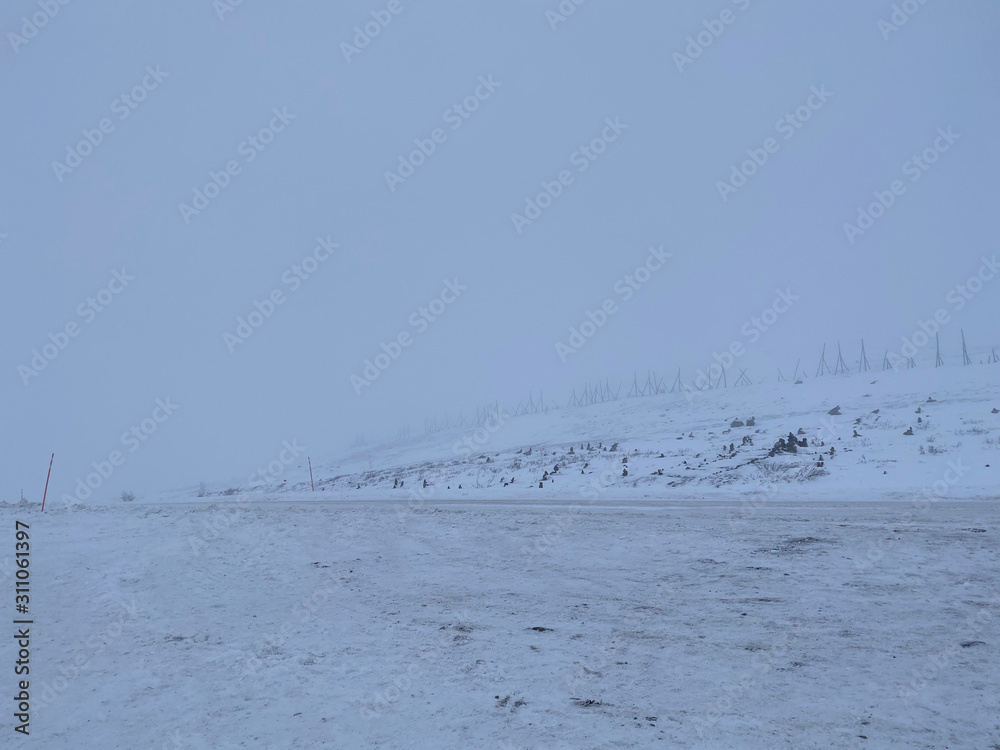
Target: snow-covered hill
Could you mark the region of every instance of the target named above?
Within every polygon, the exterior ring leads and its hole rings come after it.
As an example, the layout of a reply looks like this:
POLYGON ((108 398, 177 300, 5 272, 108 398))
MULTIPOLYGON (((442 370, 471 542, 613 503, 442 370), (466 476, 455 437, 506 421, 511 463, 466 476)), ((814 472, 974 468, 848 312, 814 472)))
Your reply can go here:
POLYGON ((257 487, 251 494, 272 497, 318 498, 592 500, 608 491, 618 498, 723 497, 764 491, 776 495, 838 499, 915 499, 1000 497, 1000 366, 985 365, 865 373, 688 393, 670 393, 514 417, 504 410, 480 427, 444 431, 356 451, 339 461, 313 461, 316 489, 312 495, 305 461, 282 474, 283 483, 257 487), (790 453, 791 437, 798 443, 790 453), (786 448, 774 450, 782 439, 786 448))

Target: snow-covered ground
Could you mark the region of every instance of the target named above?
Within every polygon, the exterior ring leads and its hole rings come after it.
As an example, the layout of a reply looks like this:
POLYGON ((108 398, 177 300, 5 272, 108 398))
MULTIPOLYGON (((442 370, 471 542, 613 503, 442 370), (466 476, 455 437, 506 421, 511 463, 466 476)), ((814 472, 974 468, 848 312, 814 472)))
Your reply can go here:
MULTIPOLYGON (((31 524, 31 736, 16 741, 43 748, 574 748, 1000 748, 1000 570, 997 531, 1000 512, 1000 367, 982 366, 827 378, 684 395, 668 394, 515 418, 365 449, 337 462, 314 459, 316 492, 299 464, 283 468, 284 483, 252 488, 216 482, 206 498, 192 487, 128 503, 97 497, 88 505, 52 501, 42 516, 37 505, 0 503, 0 524, 12 530, 16 519, 31 524), (777 440, 791 433, 807 444, 768 456, 777 440)), ((13 531, 9 549, 0 549, 2 576, 13 591, 13 531)), ((0 732, 12 734, 11 710, 0 715, 0 732)), ((12 664, 14 639, 7 639, 0 658, 12 664)))
MULTIPOLYGON (((997 498, 1000 492, 1000 365, 860 373, 699 392, 689 395, 670 393, 514 417, 506 416, 501 404, 499 416, 477 427, 465 427, 361 449, 340 460, 324 462, 313 457, 317 496, 343 498, 456 499, 592 499, 595 495, 653 499, 678 496, 732 497, 737 493, 762 490, 794 499, 850 499, 844 491, 859 499, 997 498), (791 433, 808 445, 769 457, 774 444, 791 433), (828 414, 839 406, 840 416, 828 414)), ((287 491, 309 491, 309 473, 303 456, 270 486, 253 488, 256 497, 280 497, 287 491)), ((159 497, 176 501, 196 497, 195 487, 159 497)), ((229 487, 246 492, 246 483, 235 480, 215 486, 216 494, 229 487)))
MULTIPOLYGON (((18 743, 50 750, 93 748, 649 748, 994 748, 999 742, 1000 600, 996 504, 981 502, 935 503, 912 519, 899 503, 765 503, 749 511, 738 504, 712 501, 602 502, 593 505, 441 502, 410 510, 406 503, 301 501, 227 505, 166 504, 38 514, 14 507, 0 508, 4 528, 25 517, 33 526, 32 736, 18 743)), ((0 732, 11 733, 9 709, 0 732)))

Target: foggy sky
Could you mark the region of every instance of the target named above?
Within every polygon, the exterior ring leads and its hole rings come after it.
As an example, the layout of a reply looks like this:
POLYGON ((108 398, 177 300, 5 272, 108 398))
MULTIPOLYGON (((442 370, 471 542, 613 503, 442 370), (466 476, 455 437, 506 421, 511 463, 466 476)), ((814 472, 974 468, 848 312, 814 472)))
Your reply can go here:
MULTIPOLYGON (((2 318, 2 499, 40 498, 49 453, 57 453, 50 497, 73 491, 76 480, 118 450, 123 460, 97 493, 144 492, 250 474, 295 439, 318 461, 342 454, 357 435, 386 439, 407 424, 420 433, 424 418, 495 400, 515 402, 541 390, 563 404, 571 389, 605 376, 615 384, 649 368, 691 379, 736 343, 739 366, 756 380, 790 374, 798 358, 811 376, 824 342, 833 365, 838 339, 855 367, 862 336, 874 367, 943 309, 942 342, 951 365, 959 362, 961 328, 977 355, 1000 343, 1000 281, 984 281, 976 294, 956 290, 996 255, 1000 6, 990 0, 803 4, 785 0, 718 0, 712 3, 510 2, 240 3, 73 2, 10 0, 0 12, 0 168, 0 314, 2 318), (561 357, 556 345, 595 317, 603 322, 578 350, 561 357), (386 349, 389 366, 369 385, 351 384, 386 349), (230 338, 256 309, 262 323, 240 344, 230 338), (869 225, 858 213, 880 199, 889 204, 869 225), (669 255, 638 274, 654 247, 669 255), (545 188, 558 196, 527 208, 545 188)), ((933 363, 932 343, 916 359, 933 363)))

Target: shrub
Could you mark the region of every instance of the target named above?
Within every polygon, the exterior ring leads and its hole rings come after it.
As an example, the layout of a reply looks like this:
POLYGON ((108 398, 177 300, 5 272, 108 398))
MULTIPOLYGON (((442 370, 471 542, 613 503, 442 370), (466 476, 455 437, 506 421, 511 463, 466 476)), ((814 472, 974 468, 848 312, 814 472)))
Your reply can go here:
POLYGON ((121 495, 121 500, 124 502, 131 502, 135 500, 135 494, 129 491, 123 491, 121 495))

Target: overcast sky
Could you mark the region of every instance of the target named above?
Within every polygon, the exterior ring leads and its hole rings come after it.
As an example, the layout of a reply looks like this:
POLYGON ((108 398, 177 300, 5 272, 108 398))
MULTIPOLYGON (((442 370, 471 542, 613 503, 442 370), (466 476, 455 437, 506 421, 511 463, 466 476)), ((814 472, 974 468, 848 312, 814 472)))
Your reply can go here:
POLYGON ((341 455, 358 434, 382 440, 409 423, 419 433, 426 417, 496 399, 514 403, 541 389, 560 402, 589 379, 629 380, 634 370, 684 371, 689 380, 734 344, 754 380, 790 374, 798 357, 812 375, 823 343, 855 364, 862 336, 874 365, 943 309, 942 341, 950 362, 959 362, 960 328, 977 354, 1000 344, 1000 281, 973 282, 976 293, 955 291, 997 254, 1000 7, 992 0, 808 4, 786 0, 717 0, 711 3, 506 1, 229 3, 73 2, 8 0, 0 11, 0 169, 0 279, 3 499, 39 498, 50 453, 57 453, 51 495, 66 492, 116 450, 123 459, 97 493, 146 492, 249 474, 294 439, 317 461, 341 455), (597 321, 582 347, 566 350, 590 311, 597 321))

